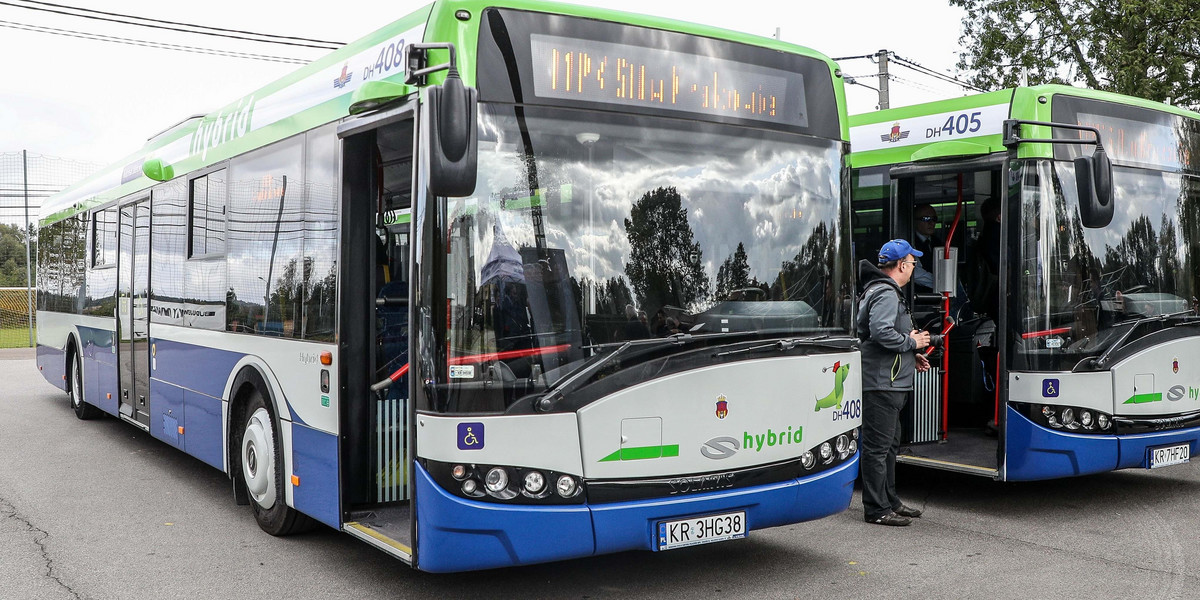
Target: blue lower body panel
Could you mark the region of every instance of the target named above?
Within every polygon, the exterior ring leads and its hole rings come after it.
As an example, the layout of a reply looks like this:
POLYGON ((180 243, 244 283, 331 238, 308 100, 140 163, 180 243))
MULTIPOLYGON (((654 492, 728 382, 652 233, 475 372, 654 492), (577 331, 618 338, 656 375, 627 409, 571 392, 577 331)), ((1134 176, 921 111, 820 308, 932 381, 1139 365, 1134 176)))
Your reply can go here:
POLYGON ((744 510, 750 535, 756 530, 775 526, 813 520, 845 511, 849 506, 858 472, 858 453, 851 460, 835 468, 804 479, 794 479, 779 483, 676 498, 591 506, 596 536, 597 554, 639 549, 644 550, 657 550, 657 522, 718 513, 744 510))
POLYGON ((1085 435, 1050 429, 1037 424, 1011 407, 1007 407, 1006 440, 1006 480, 1015 481, 1052 479, 1104 472, 1125 468, 1148 466, 1148 448, 1189 442, 1193 455, 1200 447, 1200 427, 1167 432, 1123 435, 1085 435))
POLYGON ((424 571, 445 572, 492 568, 561 560, 634 549, 649 550, 657 549, 656 523, 662 521, 723 512, 746 511, 748 531, 825 517, 848 509, 858 471, 858 455, 847 463, 814 476, 772 484, 677 498, 594 505, 538 506, 483 503, 457 497, 440 488, 420 465, 415 465, 418 530, 417 566, 424 571))
POLYGON ((1120 437, 1118 468, 1149 468, 1149 449, 1158 447, 1177 445, 1187 443, 1190 447, 1189 456, 1195 457, 1200 449, 1200 427, 1187 429, 1126 436, 1120 437))
POLYGON ((63 350, 39 344, 36 349, 36 363, 46 380, 65 392, 68 384, 65 379, 66 371, 66 358, 63 350))
POLYGON ((336 435, 315 430, 299 424, 292 424, 292 437, 293 473, 298 479, 298 486, 293 481, 293 502, 294 508, 335 529, 340 525, 338 454, 338 439, 336 435))

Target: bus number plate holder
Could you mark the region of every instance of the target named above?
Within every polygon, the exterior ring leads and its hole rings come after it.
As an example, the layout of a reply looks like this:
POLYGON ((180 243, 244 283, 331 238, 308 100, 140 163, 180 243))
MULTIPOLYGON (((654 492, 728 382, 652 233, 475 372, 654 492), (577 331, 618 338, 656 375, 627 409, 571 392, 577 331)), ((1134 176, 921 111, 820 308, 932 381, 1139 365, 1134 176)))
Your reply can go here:
POLYGON ((1152 469, 1190 462, 1190 445, 1186 443, 1176 445, 1154 448, 1150 448, 1150 453, 1149 468, 1152 469))
POLYGON ((677 520, 657 522, 657 551, 667 550, 746 537, 748 529, 744 512, 732 512, 677 520))

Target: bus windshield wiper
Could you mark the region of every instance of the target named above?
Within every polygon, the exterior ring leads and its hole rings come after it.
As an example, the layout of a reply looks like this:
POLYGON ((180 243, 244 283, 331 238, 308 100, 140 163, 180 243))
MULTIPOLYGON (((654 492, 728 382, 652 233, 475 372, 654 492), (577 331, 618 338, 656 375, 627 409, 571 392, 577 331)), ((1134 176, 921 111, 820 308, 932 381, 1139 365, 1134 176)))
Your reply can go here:
MULTIPOLYGON (((1193 309, 1161 315, 1146 316, 1116 324, 1120 326, 1129 325, 1129 329, 1115 342, 1111 345, 1098 357, 1092 360, 1092 365, 1096 368, 1104 368, 1113 353, 1120 348, 1137 338, 1132 338, 1133 333, 1145 323, 1159 321, 1165 322, 1169 320, 1194 314, 1193 309)), ((1194 319, 1179 322, 1177 325, 1189 324, 1199 322, 1194 319)))
POLYGON ((534 404, 537 409, 544 412, 549 410, 570 391, 577 386, 577 382, 585 381, 619 356, 631 349, 647 350, 669 345, 684 345, 699 338, 689 333, 677 333, 667 337, 627 341, 619 347, 591 362, 586 362, 558 379, 534 404))
POLYGON ((833 338, 825 333, 811 338, 788 338, 776 340, 769 343, 762 344, 718 352, 712 356, 719 357, 744 353, 772 351, 781 352, 791 350, 798 346, 816 346, 845 349, 853 345, 853 341, 846 338, 833 338))

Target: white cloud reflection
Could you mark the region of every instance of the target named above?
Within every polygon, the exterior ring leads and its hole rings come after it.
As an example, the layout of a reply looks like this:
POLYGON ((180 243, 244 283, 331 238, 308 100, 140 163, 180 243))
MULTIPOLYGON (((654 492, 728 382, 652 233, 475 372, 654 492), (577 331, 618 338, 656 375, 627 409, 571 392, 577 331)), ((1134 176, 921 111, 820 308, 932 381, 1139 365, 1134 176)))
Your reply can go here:
MULTIPOLYGON (((840 152, 838 143, 797 136, 785 140, 760 138, 756 133, 732 129, 693 131, 651 127, 652 120, 635 125, 536 118, 528 109, 525 117, 534 153, 538 156, 536 177, 542 198, 551 198, 543 209, 545 246, 564 250, 570 274, 578 279, 604 280, 625 276, 625 262, 631 253, 624 223, 636 201, 659 187, 675 187, 680 194, 708 276, 715 282, 717 268, 743 243, 753 277, 766 284, 774 280, 783 262, 794 259, 819 223, 836 223, 840 217, 840 152), (600 133, 590 152, 576 141, 576 133, 600 133)), ((451 202, 451 215, 474 213, 474 256, 486 257, 493 242, 492 224, 498 224, 515 248, 536 246, 537 236, 528 202, 515 201, 518 210, 502 210, 501 205, 534 195, 525 169, 516 118, 501 113, 484 115, 485 140, 480 143, 480 180, 474 199, 451 202)), ((476 276, 482 267, 477 257, 476 276)))

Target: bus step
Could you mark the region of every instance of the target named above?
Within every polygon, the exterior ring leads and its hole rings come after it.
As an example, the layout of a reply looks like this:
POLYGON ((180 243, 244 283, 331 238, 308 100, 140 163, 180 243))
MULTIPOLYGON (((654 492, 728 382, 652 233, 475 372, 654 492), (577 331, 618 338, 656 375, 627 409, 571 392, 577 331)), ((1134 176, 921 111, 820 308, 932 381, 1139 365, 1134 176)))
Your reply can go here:
POLYGON ((382 507, 367 511, 356 511, 351 514, 352 520, 344 523, 343 531, 407 563, 412 563, 410 506, 382 507))
POLYGON ((924 457, 900 454, 896 457, 897 463, 908 464, 937 469, 987 477, 994 479, 998 478, 998 469, 983 467, 924 457))

